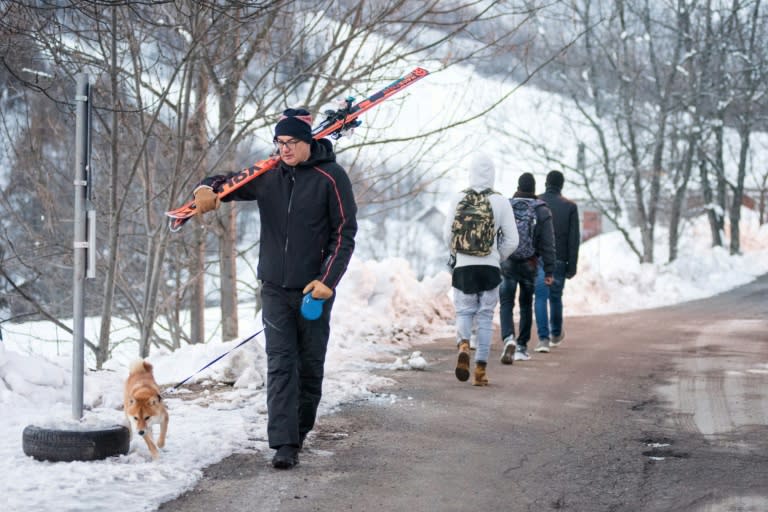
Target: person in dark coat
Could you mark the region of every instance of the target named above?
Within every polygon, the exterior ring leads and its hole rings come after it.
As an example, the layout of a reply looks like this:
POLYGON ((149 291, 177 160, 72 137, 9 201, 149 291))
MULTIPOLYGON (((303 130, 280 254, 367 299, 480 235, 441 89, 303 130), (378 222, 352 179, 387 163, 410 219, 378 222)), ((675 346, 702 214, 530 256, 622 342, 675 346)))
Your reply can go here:
POLYGON ((563 304, 562 297, 566 279, 571 279, 576 275, 580 242, 579 217, 577 205, 562 195, 564 176, 560 171, 553 170, 546 177, 546 192, 538 197, 548 205, 552 213, 555 239, 556 258, 552 285, 545 284, 545 270, 539 267, 535 291, 535 312, 537 327, 537 332, 540 342, 548 342, 549 346, 556 347, 563 341, 565 334, 563 323, 563 304))
POLYGON ((535 217, 533 236, 533 244, 534 254, 524 259, 517 257, 514 253, 501 263, 502 282, 499 289, 501 334, 504 346, 500 361, 504 364, 511 364, 516 360, 525 361, 531 359, 527 349, 532 327, 534 287, 539 260, 546 274, 545 279, 551 282, 555 258, 554 237, 551 212, 544 202, 535 197, 535 177, 530 173, 523 173, 518 179, 518 189, 510 200, 512 206, 517 201, 529 202, 534 209, 535 217), (515 294, 518 287, 520 308, 519 315, 519 332, 515 338, 514 317, 515 294))
MULTIPOLYGON (((337 285, 347 269, 355 244, 357 209, 350 180, 345 170, 338 164, 330 141, 326 139, 314 140, 311 132, 312 118, 304 109, 287 109, 275 127, 274 142, 281 161, 278 166, 223 197, 223 201, 258 200, 261 223, 259 259, 257 271, 261 286, 267 357, 267 398, 268 420, 267 431, 269 446, 276 451, 271 463, 275 468, 289 469, 298 464, 298 454, 308 433, 312 430, 321 397, 325 358, 330 330, 330 318, 337 285), (309 292, 314 299, 324 299, 321 316, 313 321, 301 315, 302 298, 309 292)), ((219 199, 215 192, 228 176, 212 176, 203 180, 194 193, 197 211, 201 214, 219 207, 219 199)))

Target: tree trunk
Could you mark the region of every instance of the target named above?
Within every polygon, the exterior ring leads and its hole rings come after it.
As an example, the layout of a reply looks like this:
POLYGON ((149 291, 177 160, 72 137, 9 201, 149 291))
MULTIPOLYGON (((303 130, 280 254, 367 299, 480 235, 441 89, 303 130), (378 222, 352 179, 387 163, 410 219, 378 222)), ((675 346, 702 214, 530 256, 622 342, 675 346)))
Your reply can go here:
POLYGON ((99 340, 96 355, 96 368, 100 370, 108 358, 111 326, 112 310, 114 299, 118 257, 120 219, 118 212, 118 170, 119 158, 118 154, 119 134, 119 97, 117 59, 117 7, 112 7, 111 38, 110 91, 112 103, 110 145, 111 165, 111 176, 109 196, 109 219, 107 263, 103 291, 104 298, 102 307, 99 340))
MULTIPOLYGON (((207 233, 201 222, 195 222, 193 254, 190 271, 190 276, 193 281, 190 297, 190 344, 203 343, 205 339, 205 262, 207 233)), ((209 78, 201 58, 195 64, 195 107, 189 123, 189 127, 191 142, 191 149, 189 161, 198 166, 197 178, 202 181, 208 148, 207 131, 207 98, 209 91, 209 78)))
MULTIPOLYGON (((234 339, 238 336, 238 314, 237 267, 237 225, 236 221, 237 207, 233 201, 222 206, 220 218, 222 228, 219 240, 220 258, 220 306, 222 326, 222 338, 226 341, 234 339)), ((231 61, 227 81, 219 84, 217 89, 219 105, 218 118, 221 129, 218 151, 223 166, 228 169, 236 167, 230 146, 235 130, 237 90, 244 72, 244 67, 250 60, 253 55, 253 49, 243 55, 242 60, 238 59, 231 61)), ((233 45, 240 44, 239 32, 241 27, 230 33, 233 45)))
POLYGON ((703 155, 703 150, 700 149, 699 165, 702 193, 710 228, 711 238, 711 247, 722 246, 722 240, 720 237, 721 231, 718 225, 718 217, 717 208, 714 202, 714 195, 710 181, 710 176, 705 155, 703 155))
MULTIPOLYGON (((678 252, 680 225, 682 218, 682 213, 687 195, 687 188, 690 178, 692 172, 694 157, 698 143, 698 136, 694 133, 690 133, 688 145, 680 174, 673 198, 671 209, 669 231, 669 251, 668 260, 670 263, 676 260, 678 256, 678 252)), ((693 126, 698 126, 696 122, 693 126)))
POLYGON ((737 181, 733 189, 733 195, 730 212, 730 254, 735 255, 740 253, 740 212, 743 198, 744 184, 746 173, 747 161, 749 156, 750 134, 750 126, 745 121, 739 129, 740 147, 737 181))
POLYGON ((220 260, 221 274, 220 278, 221 294, 222 337, 224 341, 235 339, 238 335, 238 322, 237 305, 238 301, 236 267, 236 257, 237 253, 236 240, 236 219, 237 209, 234 203, 226 203, 222 208, 222 221, 224 225, 223 233, 220 239, 220 260))
POLYGON ((205 289, 204 285, 205 269, 206 232, 200 223, 196 222, 194 226, 193 239, 192 256, 189 269, 191 282, 189 298, 190 318, 190 343, 194 344, 204 342, 205 338, 205 289))
MULTIPOLYGON (((725 213, 727 210, 727 181, 725 177, 724 142, 724 124, 722 124, 716 127, 716 144, 717 146, 715 154, 716 163, 715 167, 717 182, 717 195, 716 199, 718 208, 716 212, 716 227, 718 231, 718 246, 724 246, 725 213)), ((724 123, 724 114, 721 120, 724 123)))

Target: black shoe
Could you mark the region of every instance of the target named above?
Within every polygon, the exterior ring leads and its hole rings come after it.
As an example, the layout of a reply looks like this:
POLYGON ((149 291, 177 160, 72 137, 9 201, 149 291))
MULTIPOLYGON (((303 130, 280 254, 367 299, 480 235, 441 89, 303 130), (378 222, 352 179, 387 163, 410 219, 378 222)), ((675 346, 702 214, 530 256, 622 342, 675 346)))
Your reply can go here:
POLYGON ((299 449, 297 446, 289 445, 284 445, 278 448, 272 460, 273 467, 277 469, 290 469, 299 464, 299 460, 298 453, 299 449))
POLYGON ((302 433, 304 434, 300 434, 299 449, 299 451, 303 451, 303 448, 305 440, 307 436, 307 433, 302 433))

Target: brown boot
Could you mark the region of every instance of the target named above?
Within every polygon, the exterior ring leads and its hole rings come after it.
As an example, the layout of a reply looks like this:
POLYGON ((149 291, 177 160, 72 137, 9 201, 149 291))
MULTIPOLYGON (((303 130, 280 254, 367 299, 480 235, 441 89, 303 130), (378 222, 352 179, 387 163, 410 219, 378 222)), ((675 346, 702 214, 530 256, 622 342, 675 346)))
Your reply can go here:
POLYGON ((486 362, 477 362, 476 364, 472 382, 472 385, 477 386, 486 386, 489 382, 486 375, 486 362))
POLYGON ((458 380, 463 382, 469 380, 470 354, 470 345, 468 340, 462 340, 458 346, 458 355, 455 373, 458 380))

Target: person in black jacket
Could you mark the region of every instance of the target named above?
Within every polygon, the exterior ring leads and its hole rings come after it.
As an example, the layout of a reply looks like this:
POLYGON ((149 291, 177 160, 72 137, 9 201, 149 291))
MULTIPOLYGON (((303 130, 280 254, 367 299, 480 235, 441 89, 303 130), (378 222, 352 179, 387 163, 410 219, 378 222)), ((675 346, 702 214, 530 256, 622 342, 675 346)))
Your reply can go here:
MULTIPOLYGON (((527 347, 531 332, 533 317, 533 298, 537 267, 537 261, 541 261, 546 274, 546 280, 551 283, 555 257, 554 238, 551 212, 543 201, 537 199, 535 193, 535 179, 532 174, 526 172, 519 177, 518 188, 510 202, 516 211, 515 203, 520 202, 522 207, 527 203, 534 209, 531 217, 534 226, 532 239, 521 234, 518 249, 501 264, 502 282, 499 289, 501 334, 504 346, 501 358, 501 364, 511 364, 516 360, 525 361, 530 359, 527 347), (513 314, 516 290, 519 285, 520 290, 519 295, 519 331, 515 339, 514 318, 513 314)), ((524 229, 531 225, 528 221, 522 221, 523 216, 518 217, 516 212, 519 232, 522 224, 524 229)), ((528 208, 523 208, 523 212, 530 212, 528 208)), ((536 350, 541 351, 541 342, 536 350)))
MULTIPOLYGON (((314 140, 311 133, 312 118, 304 109, 287 109, 275 127, 274 142, 281 161, 278 166, 224 197, 223 201, 258 200, 261 223, 259 258, 257 272, 261 285, 268 371, 267 379, 268 445, 276 451, 271 463, 275 468, 289 469, 298 464, 298 454, 307 435, 313 427, 321 397, 325 358, 330 330, 330 318, 336 287, 346 270, 353 252, 355 243, 357 209, 350 180, 346 172, 336 161, 331 142, 326 139, 314 140), (316 299, 324 299, 322 315, 314 321, 300 315, 303 295, 309 293, 316 299)), ((220 206, 216 191, 228 176, 212 176, 203 180, 194 193, 196 208, 201 215, 220 206)))
POLYGON ((537 327, 537 332, 540 342, 549 342, 549 346, 556 347, 563 341, 565 334, 563 323, 563 307, 562 296, 566 279, 571 279, 576 275, 580 240, 578 205, 561 194, 565 176, 559 171, 553 170, 546 177, 546 192, 538 197, 548 205, 552 213, 555 238, 556 258, 552 284, 548 285, 544 282, 545 270, 539 267, 535 292, 535 312, 537 327))

